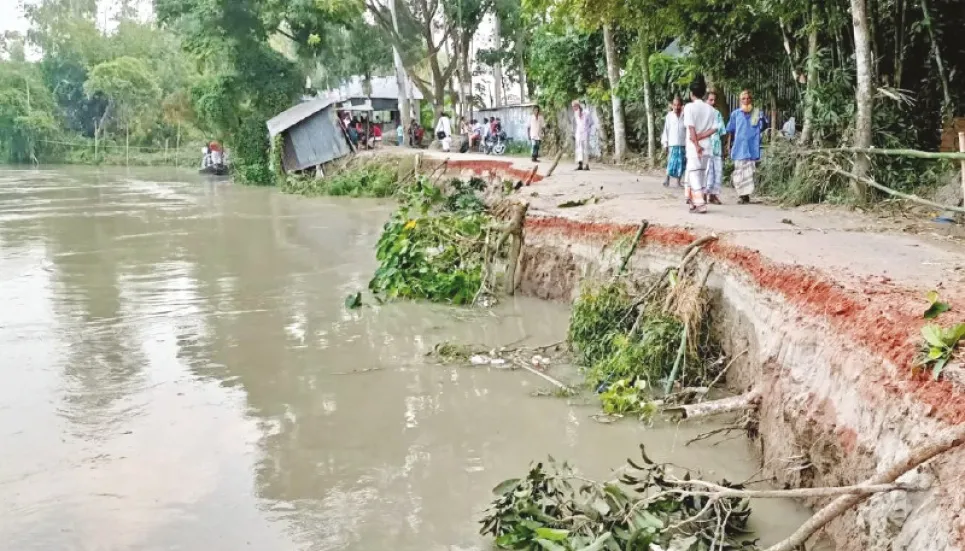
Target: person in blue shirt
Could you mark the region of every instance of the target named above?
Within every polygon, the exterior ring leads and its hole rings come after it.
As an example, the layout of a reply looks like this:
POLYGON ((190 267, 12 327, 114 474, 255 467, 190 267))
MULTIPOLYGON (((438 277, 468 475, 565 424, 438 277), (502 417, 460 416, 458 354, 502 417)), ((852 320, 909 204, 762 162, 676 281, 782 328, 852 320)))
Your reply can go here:
POLYGON ((756 165, 760 158, 762 136, 764 131, 769 127, 769 122, 763 111, 753 106, 753 97, 749 89, 744 89, 740 95, 740 107, 731 113, 726 129, 730 144, 730 155, 734 163, 734 170, 732 180, 740 199, 741 204, 750 203, 750 196, 754 191, 754 181, 756 165))

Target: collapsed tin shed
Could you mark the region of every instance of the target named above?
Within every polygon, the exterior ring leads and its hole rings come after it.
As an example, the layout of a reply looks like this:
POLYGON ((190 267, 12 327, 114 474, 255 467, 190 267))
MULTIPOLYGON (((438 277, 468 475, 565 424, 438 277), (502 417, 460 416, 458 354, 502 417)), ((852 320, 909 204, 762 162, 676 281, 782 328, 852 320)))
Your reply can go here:
POLYGON ((272 140, 281 133, 283 139, 282 166, 287 173, 315 167, 350 154, 352 150, 334 109, 335 102, 328 98, 319 98, 303 102, 275 116, 266 123, 272 140))

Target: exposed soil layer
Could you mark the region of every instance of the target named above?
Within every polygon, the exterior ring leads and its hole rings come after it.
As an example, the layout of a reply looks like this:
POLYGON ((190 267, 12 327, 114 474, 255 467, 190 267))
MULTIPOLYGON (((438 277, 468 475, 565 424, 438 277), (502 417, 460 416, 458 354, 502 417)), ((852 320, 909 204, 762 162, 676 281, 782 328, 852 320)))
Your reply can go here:
MULTIPOLYGON (((879 464, 889 463, 945 426, 965 422, 965 394, 953 381, 936 381, 911 369, 918 349, 925 305, 922 290, 897 286, 886 278, 859 279, 798 266, 776 264, 755 251, 719 240, 704 249, 703 259, 717 263, 709 286, 718 292, 715 313, 724 346, 734 357, 743 350, 749 352, 729 371, 729 383, 737 390, 765 384, 761 415, 760 447, 765 471, 790 486, 855 484, 871 475, 879 464)), ((933 461, 921 475, 936 479, 935 489, 919 494, 878 496, 831 524, 827 531, 839 550, 900 549, 920 551, 965 550, 965 452, 958 450, 933 461)), ((613 269, 619 259, 608 244, 637 230, 633 225, 580 222, 560 217, 531 217, 526 223, 521 292, 552 299, 572 299, 581 278, 613 269)), ((679 259, 679 250, 698 236, 688 229, 650 226, 633 260, 634 269, 659 270, 679 259)), ((942 299, 953 307, 937 321, 947 326, 965 306, 965 289, 940 289, 942 299)))
MULTIPOLYGON (((489 161, 467 160, 450 160, 446 168, 450 171, 461 171, 470 172, 476 176, 487 176, 491 173, 495 173, 499 177, 515 180, 521 180, 525 181, 531 177, 531 171, 522 170, 514 167, 512 162, 508 161, 489 161)), ((542 180, 543 176, 536 174, 532 175, 531 184, 542 180)))

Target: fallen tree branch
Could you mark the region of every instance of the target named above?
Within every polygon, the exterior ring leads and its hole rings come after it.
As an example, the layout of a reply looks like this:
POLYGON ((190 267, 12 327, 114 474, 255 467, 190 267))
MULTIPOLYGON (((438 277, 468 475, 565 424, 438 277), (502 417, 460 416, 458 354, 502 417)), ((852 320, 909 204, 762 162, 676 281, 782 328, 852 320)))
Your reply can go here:
POLYGON ((762 394, 759 388, 755 388, 744 394, 717 400, 692 404, 678 405, 665 408, 663 411, 667 413, 679 413, 683 419, 691 419, 711 416, 745 410, 755 407, 755 402, 760 398, 762 394))
POLYGON ((896 491, 920 491, 926 489, 918 486, 892 483, 882 484, 863 484, 839 487, 800 488, 782 490, 751 490, 730 488, 702 480, 693 479, 686 481, 681 480, 677 481, 681 486, 700 486, 707 490, 696 490, 688 488, 681 488, 668 491, 691 495, 719 498, 774 499, 800 499, 843 496, 869 496, 876 493, 896 491))
POLYGON ((965 213, 965 208, 946 205, 918 197, 917 195, 903 193, 887 187, 869 178, 858 176, 838 168, 832 168, 832 171, 846 177, 857 181, 891 195, 919 204, 941 210, 965 213))
POLYGON ((543 379, 561 389, 569 391, 570 387, 558 380, 522 362, 514 362, 514 365, 531 373, 543 379))
MULTIPOLYGON (((862 483, 868 486, 891 484, 901 476, 938 455, 965 444, 965 425, 960 425, 945 430, 929 442, 909 451, 905 457, 894 462, 882 471, 862 483)), ((799 548, 815 533, 834 519, 870 497, 869 493, 842 495, 818 511, 788 538, 766 549, 766 551, 792 551, 799 548)))
POLYGON ((808 154, 835 153, 860 153, 873 155, 894 156, 939 160, 965 160, 965 153, 949 152, 928 152, 906 149, 890 149, 868 148, 843 147, 839 148, 833 148, 811 149, 802 150, 801 153, 808 154))
POLYGON ((686 247, 682 254, 682 257, 686 258, 692 251, 708 243, 716 241, 719 239, 717 235, 712 233, 712 234, 702 237, 694 241, 686 247))

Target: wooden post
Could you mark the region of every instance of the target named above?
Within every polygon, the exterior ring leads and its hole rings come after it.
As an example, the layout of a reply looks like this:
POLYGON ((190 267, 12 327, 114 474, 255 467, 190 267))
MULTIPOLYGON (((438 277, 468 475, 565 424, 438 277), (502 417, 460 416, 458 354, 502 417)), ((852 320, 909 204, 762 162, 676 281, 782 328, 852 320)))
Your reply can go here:
POLYGON ((169 138, 168 138, 166 139, 165 140, 165 144, 164 163, 166 164, 169 160, 168 148, 169 144, 169 138))
POLYGON ((94 163, 97 164, 98 150, 98 139, 99 131, 96 119, 95 121, 94 146, 94 163))
POLYGON ((129 160, 130 162, 129 155, 129 125, 126 129, 125 150, 126 148, 126 166, 130 167, 129 166, 129 160))
POLYGON ((555 158, 553 163, 550 168, 545 178, 549 178, 553 173, 561 159, 564 154, 564 150, 563 152, 562 148, 555 158))
MULTIPOLYGON (((960 161, 961 167, 961 175, 963 195, 963 206, 965 206, 965 160, 960 161)), ((959 150, 961 153, 965 153, 965 132, 958 132, 959 144, 959 150)))
POLYGON ((180 150, 181 130, 181 122, 179 119, 178 123, 176 139, 175 163, 175 167, 178 168, 179 166, 179 154, 180 150))

